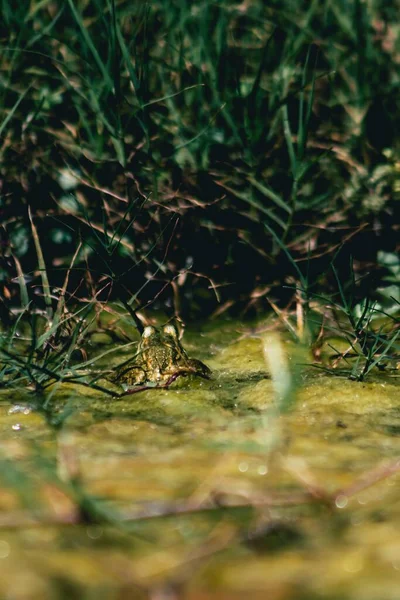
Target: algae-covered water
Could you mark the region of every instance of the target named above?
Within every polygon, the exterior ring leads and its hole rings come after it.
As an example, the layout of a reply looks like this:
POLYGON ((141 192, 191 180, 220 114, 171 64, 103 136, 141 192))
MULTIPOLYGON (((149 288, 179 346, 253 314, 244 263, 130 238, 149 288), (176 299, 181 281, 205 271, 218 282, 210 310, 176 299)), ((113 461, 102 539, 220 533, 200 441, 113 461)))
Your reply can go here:
MULTIPOLYGON (((297 373, 297 395, 289 410, 281 413, 276 385, 265 365, 265 340, 250 334, 239 322, 225 321, 189 328, 183 340, 189 354, 206 362, 213 371, 212 379, 179 378, 169 389, 154 389, 116 399, 80 386, 56 384, 49 393, 49 402, 58 414, 68 415, 60 429, 50 426, 43 412, 34 409, 31 395, 6 391, 0 393, 0 460, 2 485, 0 491, 0 598, 14 600, 58 598, 113 599, 206 599, 267 598, 271 600, 339 599, 344 600, 397 600, 400 596, 400 399, 398 379, 374 375, 364 383, 327 375, 307 365, 308 356, 294 357, 289 340, 280 342, 291 360, 305 363, 297 373), (87 511, 78 515, 73 489, 88 499, 87 511)), ((116 353, 112 360, 121 362, 126 355, 116 353)), ((102 363, 109 367, 107 355, 102 363)))

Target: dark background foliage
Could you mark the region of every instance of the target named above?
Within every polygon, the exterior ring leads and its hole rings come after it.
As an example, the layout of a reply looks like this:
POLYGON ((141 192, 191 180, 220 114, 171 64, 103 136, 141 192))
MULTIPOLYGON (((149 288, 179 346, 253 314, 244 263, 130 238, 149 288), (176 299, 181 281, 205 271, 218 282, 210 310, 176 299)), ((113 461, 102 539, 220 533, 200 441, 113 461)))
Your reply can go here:
POLYGON ((106 0, 10 3, 2 2, 0 83, 1 183, 0 203, 2 314, 4 319, 20 302, 22 270, 31 302, 43 306, 42 278, 28 213, 30 207, 44 256, 45 266, 52 291, 61 287, 77 250, 67 290, 74 299, 121 297, 138 307, 150 306, 191 319, 227 309, 250 313, 267 308, 266 296, 287 302, 300 269, 311 291, 329 293, 336 285, 330 269, 333 262, 343 282, 356 275, 356 297, 374 296, 388 281, 387 259, 398 250, 400 167, 398 132, 400 128, 399 84, 400 36, 395 2, 303 2, 299 0, 265 2, 195 2, 170 0, 150 3, 106 0))

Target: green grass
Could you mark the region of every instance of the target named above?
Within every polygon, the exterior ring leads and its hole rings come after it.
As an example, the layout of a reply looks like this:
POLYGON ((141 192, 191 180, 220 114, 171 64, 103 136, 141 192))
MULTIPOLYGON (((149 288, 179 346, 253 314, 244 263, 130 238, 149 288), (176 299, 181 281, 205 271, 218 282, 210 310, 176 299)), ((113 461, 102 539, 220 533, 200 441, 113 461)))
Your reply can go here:
MULTIPOLYGON (((357 328, 351 312, 366 299, 370 310, 386 296, 384 310, 392 316, 399 310, 393 292, 400 273, 381 256, 395 256, 398 249, 399 143, 394 132, 399 131, 398 68, 400 45, 395 4, 369 1, 319 3, 302 1, 233 3, 163 1, 149 4, 121 1, 19 3, 18 11, 10 1, 4 0, 0 68, 0 158, 2 166, 1 210, 0 316, 4 329, 16 331, 18 322, 47 317, 48 330, 31 328, 31 359, 40 347, 47 361, 57 348, 51 371, 69 367, 71 355, 82 343, 86 329, 68 316, 84 306, 92 307, 112 299, 121 302, 140 331, 142 326, 138 313, 154 309, 164 311, 168 318, 188 320, 228 310, 253 317, 269 309, 269 300, 282 307, 301 296, 305 314, 312 298, 335 299, 340 284, 340 303, 353 335, 357 328)), ((381 351, 381 339, 371 345, 365 337, 361 352, 370 366, 381 351)), ((28 362, 23 369, 40 385, 41 377, 28 362)))

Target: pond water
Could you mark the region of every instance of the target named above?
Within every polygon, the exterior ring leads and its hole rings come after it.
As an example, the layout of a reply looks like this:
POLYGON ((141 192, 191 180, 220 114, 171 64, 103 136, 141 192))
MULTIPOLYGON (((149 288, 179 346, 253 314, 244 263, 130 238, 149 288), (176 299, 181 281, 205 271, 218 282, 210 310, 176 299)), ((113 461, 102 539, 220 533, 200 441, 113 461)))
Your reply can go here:
MULTIPOLYGON (((0 457, 1 469, 0 506, 0 597, 7 599, 65 598, 110 599, 151 598, 155 600, 181 598, 193 600, 255 598, 274 600, 338 599, 343 600, 397 600, 400 596, 400 399, 399 379, 374 375, 362 383, 328 375, 305 364, 311 360, 305 354, 291 359, 305 363, 297 375, 298 389, 290 410, 280 413, 275 381, 268 375, 263 348, 269 340, 252 335, 243 324, 229 320, 188 328, 183 341, 189 355, 205 361, 213 371, 213 379, 180 378, 168 389, 153 389, 116 399, 80 386, 56 384, 50 392, 49 403, 69 414, 60 430, 50 426, 42 412, 33 409, 30 394, 0 392, 0 457), (78 515, 73 493, 87 498, 87 513, 78 515)), ((284 339, 280 344, 293 357, 293 345, 284 339)), ((121 362, 127 354, 116 354, 112 361, 121 362)))

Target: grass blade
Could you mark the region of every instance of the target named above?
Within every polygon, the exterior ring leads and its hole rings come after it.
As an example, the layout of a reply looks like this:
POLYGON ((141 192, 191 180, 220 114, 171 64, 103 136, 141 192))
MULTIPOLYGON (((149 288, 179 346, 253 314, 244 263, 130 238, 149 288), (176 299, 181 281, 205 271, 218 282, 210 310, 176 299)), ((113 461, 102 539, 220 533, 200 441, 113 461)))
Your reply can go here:
POLYGON ((0 126, 0 136, 2 136, 4 131, 16 112, 20 104, 27 94, 30 89, 31 85, 21 94, 16 102, 13 106, 8 113, 6 117, 3 121, 0 126))
POLYGON ((69 6, 80 31, 82 37, 84 42, 91 53, 97 66, 103 77, 103 78, 107 85, 108 89, 113 90, 113 82, 92 40, 89 34, 88 30, 75 6, 73 0, 67 0, 69 6))
POLYGON ((44 258, 38 234, 36 227, 33 220, 30 207, 28 205, 28 214, 31 225, 32 233, 38 260, 38 264, 42 281, 43 292, 47 315, 51 324, 53 316, 52 303, 51 292, 44 258))

